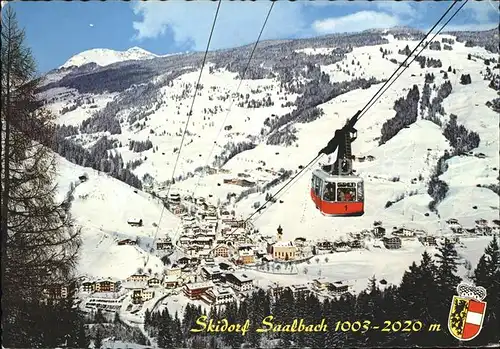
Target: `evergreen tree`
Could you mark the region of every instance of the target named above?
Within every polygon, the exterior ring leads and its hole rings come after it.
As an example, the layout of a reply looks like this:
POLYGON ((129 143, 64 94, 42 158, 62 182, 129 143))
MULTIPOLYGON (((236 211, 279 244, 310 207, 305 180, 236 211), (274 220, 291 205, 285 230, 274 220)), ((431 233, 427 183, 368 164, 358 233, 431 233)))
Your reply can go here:
POLYGON ((99 327, 96 331, 94 339, 94 349, 100 349, 102 346, 103 337, 101 331, 99 327))
POLYGON ((480 334, 473 342, 481 345, 500 342, 500 333, 498 330, 500 327, 500 253, 497 236, 494 236, 492 240, 485 249, 485 253, 481 256, 474 273, 473 279, 476 285, 484 287, 487 291, 487 295, 485 299, 487 305, 483 327, 480 334))
MULTIPOLYGON (((453 242, 446 237, 443 244, 438 249, 439 253, 435 255, 437 264, 436 277, 436 282, 437 292, 431 297, 435 303, 431 310, 436 323, 444 325, 447 324, 450 304, 453 296, 456 295, 456 288, 461 281, 460 277, 456 275, 458 268, 458 255, 453 242)), ((449 334, 449 331, 440 331, 436 336, 434 340, 436 344, 441 346, 458 345, 458 341, 449 334)))
MULTIPOLYGON (((2 10, 1 33, 1 128, 2 190, 1 236, 2 258, 2 344, 7 347, 48 347, 71 335, 69 326, 59 326, 58 333, 51 337, 47 331, 49 321, 59 308, 52 303, 42 307, 38 302, 44 298, 44 290, 68 282, 72 277, 80 243, 79 232, 72 229, 71 217, 64 203, 57 203, 55 179, 56 165, 54 154, 43 144, 51 144, 54 128, 54 116, 47 110, 42 108, 42 103, 38 100, 37 92, 40 82, 35 75, 35 65, 30 51, 25 44, 25 33, 18 26, 15 14, 11 6, 7 4, 2 10)), ((71 323, 73 314, 70 310, 60 313, 59 322, 67 324, 71 323)))

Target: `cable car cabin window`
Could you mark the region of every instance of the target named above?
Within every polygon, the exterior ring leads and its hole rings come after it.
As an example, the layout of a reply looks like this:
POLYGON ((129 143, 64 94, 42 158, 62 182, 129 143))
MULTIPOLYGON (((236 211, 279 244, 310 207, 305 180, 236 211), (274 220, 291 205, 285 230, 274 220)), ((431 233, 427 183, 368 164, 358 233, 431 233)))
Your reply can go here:
POLYGON ((349 202, 356 201, 356 183, 348 183, 350 182, 345 183, 339 182, 337 188, 337 201, 342 202, 349 202))
POLYGON ((321 192, 322 180, 319 178, 315 176, 313 178, 313 186, 315 195, 320 196, 321 192))
POLYGON ((326 183, 325 188, 324 194, 323 195, 323 199, 324 201, 333 202, 335 201, 335 197, 336 185, 335 183, 326 183))

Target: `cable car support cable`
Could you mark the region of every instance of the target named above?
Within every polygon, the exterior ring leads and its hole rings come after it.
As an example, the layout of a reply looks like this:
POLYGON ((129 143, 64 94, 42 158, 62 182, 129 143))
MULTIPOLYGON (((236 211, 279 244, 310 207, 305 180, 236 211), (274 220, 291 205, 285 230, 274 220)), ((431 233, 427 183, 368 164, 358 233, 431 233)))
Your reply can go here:
MULTIPOLYGON (((418 44, 411 52, 408 56, 399 66, 396 70, 364 107, 355 114, 351 119, 346 122, 346 124, 342 130, 345 132, 353 128, 354 125, 374 104, 401 75, 409 66, 422 52, 428 45, 429 43, 425 44, 421 50, 413 58, 408 65, 405 65, 415 51, 416 52, 419 47, 446 16, 456 4, 458 1, 454 1, 450 6, 434 25, 426 34, 418 44), (401 68, 402 66, 404 68, 391 83, 390 79, 396 75, 401 68)), ((338 139, 334 137, 325 148, 322 149, 314 159, 313 159, 290 179, 274 194, 262 205, 251 214, 243 223, 247 222, 258 213, 261 212, 263 207, 274 200, 277 196, 280 193, 296 179, 298 179, 305 171, 305 170, 321 157, 328 149, 331 143, 338 143, 338 139)), ((433 39, 437 36, 465 5, 468 0, 466 0, 452 15, 432 38, 433 39)))
MULTIPOLYGON (((190 119, 192 115, 194 105, 200 84, 201 79, 206 62, 207 57, 210 45, 214 31, 218 16, 220 7, 222 0, 219 0, 217 6, 214 18, 204 54, 202 63, 200 71, 195 88, 193 97, 188 116, 181 140, 176 159, 173 169, 170 183, 169 183, 166 196, 168 201, 170 190, 174 180, 175 173, 178 163, 184 142, 188 127, 190 119)), ((151 247, 153 248, 160 228, 160 224, 165 210, 165 205, 163 204, 153 240, 153 244, 151 247)), ((145 267, 149 260, 150 253, 147 253, 145 264, 145 267)))

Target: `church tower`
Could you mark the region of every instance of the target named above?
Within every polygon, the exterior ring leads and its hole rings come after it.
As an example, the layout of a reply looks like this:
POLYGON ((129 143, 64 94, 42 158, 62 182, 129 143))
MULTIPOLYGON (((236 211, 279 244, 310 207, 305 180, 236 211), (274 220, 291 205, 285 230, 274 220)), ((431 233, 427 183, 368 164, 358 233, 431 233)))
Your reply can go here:
POLYGON ((282 227, 281 226, 280 224, 279 227, 277 229, 277 241, 282 241, 283 231, 282 227))

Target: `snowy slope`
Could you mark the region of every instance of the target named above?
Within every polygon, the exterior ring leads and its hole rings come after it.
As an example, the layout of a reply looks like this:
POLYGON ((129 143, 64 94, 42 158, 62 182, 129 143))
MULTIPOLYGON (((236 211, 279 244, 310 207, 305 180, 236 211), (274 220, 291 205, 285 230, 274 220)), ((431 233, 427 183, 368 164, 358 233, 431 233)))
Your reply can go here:
MULTIPOLYGON (((311 239, 340 237, 349 232, 372 228, 374 220, 382 220, 384 227, 403 226, 423 229, 433 234, 446 230, 446 218, 457 218, 466 228, 473 227, 476 219, 499 219, 498 195, 491 190, 476 186, 497 183, 499 163, 498 115, 484 104, 498 96, 481 74, 486 69, 483 60, 476 57, 493 58, 497 56, 479 47, 465 47, 464 43, 454 42, 452 51, 424 51, 423 55, 442 60, 442 68, 421 68, 414 62, 357 124, 358 138, 352 146, 355 156, 375 156, 374 162, 353 163, 358 174, 365 180, 366 201, 365 215, 357 218, 330 218, 322 216, 315 208, 309 196, 311 168, 278 197, 284 202, 271 205, 251 221, 263 234, 273 234, 279 223, 284 228, 286 240, 301 236, 311 239), (449 185, 447 197, 437 206, 440 217, 427 208, 431 198, 427 193, 427 183, 439 157, 450 147, 439 126, 421 118, 383 145, 377 145, 383 123, 395 115, 394 102, 408 93, 414 83, 422 91, 425 73, 433 73, 436 77, 435 84, 439 87, 444 81, 441 70, 447 71, 448 66, 455 68, 457 73, 448 73, 453 92, 442 103, 446 113, 442 118, 444 125, 452 113, 457 115, 459 123, 479 134, 481 141, 474 153, 483 153, 486 157, 457 156, 448 160, 448 170, 439 177, 449 185), (460 85, 461 74, 471 74, 472 84, 460 85), (387 209, 385 203, 404 196, 387 209), (467 60, 468 53, 477 58, 467 60), (420 174, 423 179, 413 182, 420 174)), ((251 180, 262 186, 277 176, 270 173, 282 169, 295 171, 309 162, 333 135, 334 130, 338 128, 370 99, 381 85, 350 91, 319 106, 325 114, 312 122, 292 125, 297 129, 297 142, 291 146, 267 145, 260 133, 266 119, 274 114, 280 116, 292 111, 296 106, 281 106, 296 100, 298 96, 281 88, 279 79, 271 77, 243 81, 238 93, 256 100, 270 97, 275 105, 256 108, 246 108, 237 104, 245 99, 230 98, 239 83, 236 74, 222 68, 217 69, 209 62, 201 78, 203 89, 199 91, 174 177, 184 175, 183 180, 177 180, 173 190, 196 196, 212 196, 212 202, 224 202, 230 193, 238 195, 246 188, 223 183, 224 179, 234 178, 241 173, 249 174, 251 180), (199 168, 213 163, 216 155, 220 155, 225 145, 250 140, 256 143, 256 148, 237 154, 221 168, 226 171, 210 175, 200 173, 199 168)), ((150 197, 144 198, 123 183, 94 173, 90 180, 76 189, 73 213, 86 230, 88 259, 83 258, 82 271, 118 275, 138 267, 144 250, 115 245, 118 236, 130 237, 139 236, 147 243, 154 232, 150 224, 159 218, 161 206, 150 197), (131 228, 125 223, 128 215, 147 217, 143 229, 131 228), (95 251, 106 253, 102 259, 95 251), (125 249, 131 258, 123 257, 125 249), (79 197, 89 194, 87 201, 79 197)), ((161 195, 166 193, 165 181, 170 180, 193 95, 193 86, 199 74, 199 70, 177 76, 170 85, 159 87, 159 100, 141 110, 148 113, 146 118, 130 123, 126 117, 140 109, 138 104, 116 114, 122 133, 107 136, 123 144, 117 148, 125 162, 139 160, 143 162, 132 171, 140 178, 149 173, 155 180, 153 190, 161 195), (128 147, 129 140, 142 141, 150 139, 154 148, 141 152, 134 152, 128 147)), ((407 45, 412 49, 418 41, 398 40, 388 34, 386 44, 356 47, 340 62, 321 66, 321 71, 327 73, 332 81, 338 82, 363 77, 388 78, 397 67, 390 59, 402 62, 405 57, 397 53, 407 45), (390 51, 384 59, 380 49, 390 51)), ((229 207, 245 218, 254 211, 254 202, 264 203, 266 193, 255 193, 229 207)), ((58 117, 58 123, 78 125, 89 116, 86 104, 58 117)), ((57 112, 78 98, 52 88, 44 93, 58 97, 47 106, 57 112)), ((87 51, 81 54, 100 65, 111 64, 120 55, 96 52, 94 58, 87 51)), ((109 101, 118 98, 119 94, 104 93, 97 95, 81 95, 95 99, 96 110, 102 110, 109 101)), ((88 149, 102 133, 75 135, 88 149)), ((65 169, 62 181, 74 178, 78 167, 61 160, 65 169)), ((297 49, 309 56, 330 53, 333 47, 297 49)), ((171 226, 164 221, 175 223, 175 218, 164 216, 161 229, 167 231, 171 226)), ((407 266, 403 251, 393 257, 407 266)), ((378 256, 374 253, 366 255, 366 264, 378 256)), ((422 251, 415 247, 411 258, 417 258, 422 251)), ((268 192, 274 193, 282 187, 280 183, 268 192)), ((154 57, 146 55, 128 59, 145 59, 154 57)), ((171 74, 163 72, 155 81, 171 74)), ((498 74, 498 69, 493 64, 489 67, 498 74)), ((319 162, 326 163, 328 158, 322 157, 319 162)), ((438 39, 452 37, 442 34, 438 39)))
MULTIPOLYGON (((135 193, 133 188, 103 173, 75 165, 58 156, 59 172, 59 190, 62 199, 69 189, 72 182, 78 182, 78 177, 86 173, 89 177, 88 181, 78 184, 75 188, 71 211, 77 226, 82 228, 82 234, 83 246, 80 257, 79 270, 81 274, 97 277, 108 277, 125 278, 135 272, 140 268, 152 268, 154 272, 160 272, 163 268, 163 264, 157 257, 151 256, 147 266, 143 265, 156 230, 152 223, 158 223, 163 204, 148 194, 140 191, 135 193), (133 239, 139 238, 140 242, 137 246, 118 246, 117 241, 128 238, 133 239), (140 227, 132 227, 127 224, 128 219, 143 219, 144 225, 140 227)), ((165 210, 158 232, 158 237, 165 236, 178 225, 178 219, 165 210)))
POLYGON ((80 53, 67 60, 60 68, 67 68, 73 66, 81 66, 90 63, 95 63, 100 66, 104 66, 119 62, 130 60, 142 60, 155 58, 159 56, 138 47, 133 47, 125 51, 118 51, 100 48, 88 50, 80 53))

